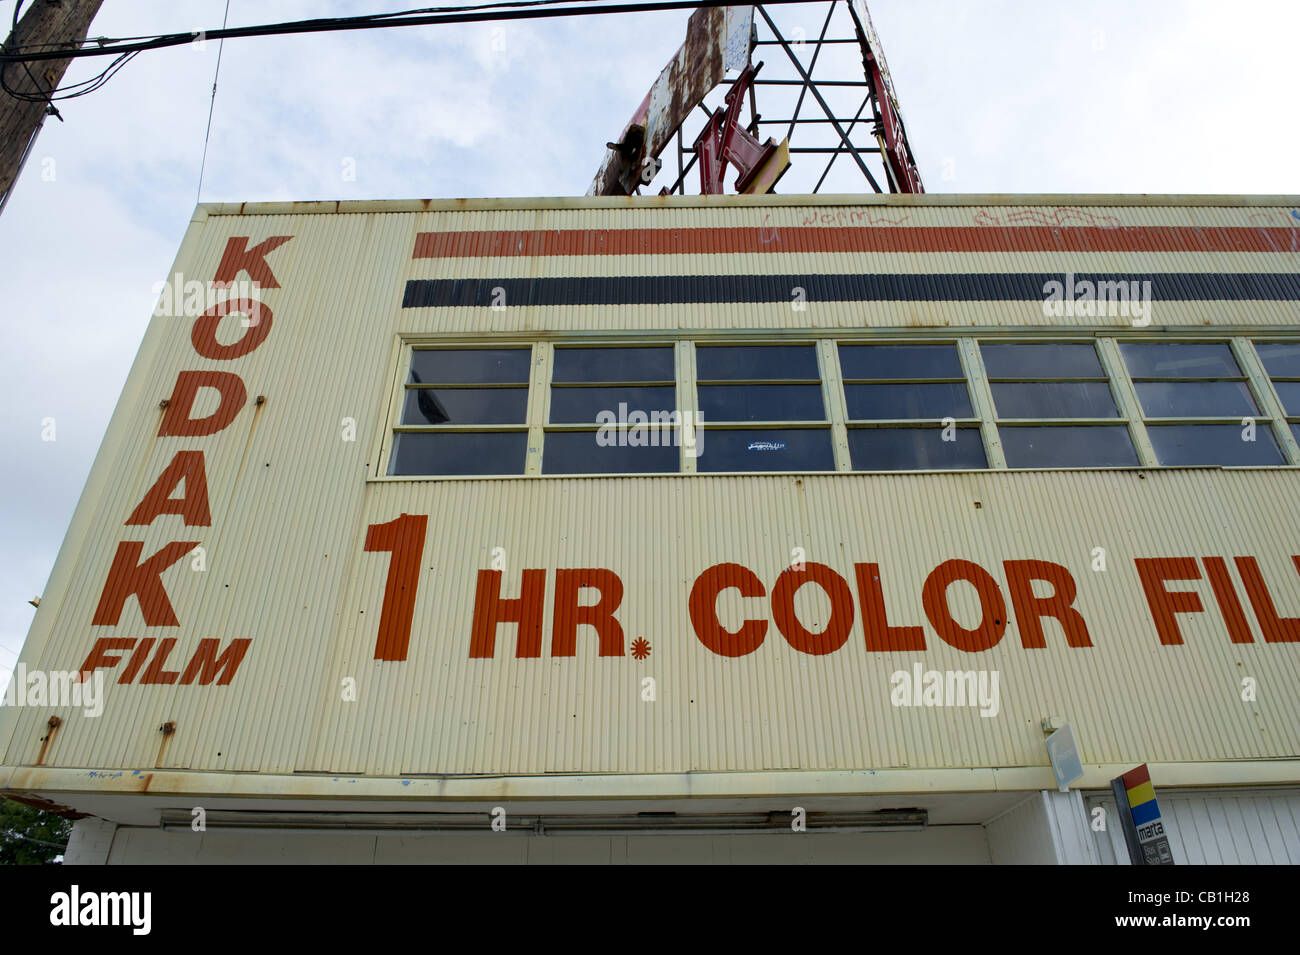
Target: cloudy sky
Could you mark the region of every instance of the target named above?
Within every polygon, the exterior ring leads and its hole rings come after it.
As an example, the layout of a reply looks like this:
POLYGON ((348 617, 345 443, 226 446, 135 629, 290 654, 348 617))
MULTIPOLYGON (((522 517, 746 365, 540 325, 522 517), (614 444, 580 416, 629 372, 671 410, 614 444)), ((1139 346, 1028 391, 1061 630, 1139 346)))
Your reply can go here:
MULTIPOLYGON (((869 5, 889 62, 927 190, 982 193, 1300 193, 1300 126, 1294 116, 1300 5, 1290 1, 1002 0, 871 0, 869 5)), ((604 151, 683 38, 687 12, 235 40, 225 45, 201 196, 203 201, 582 195, 604 151)), ((59 105, 64 122, 48 121, 0 222, 0 395, 0 491, 0 684, 6 682, 34 612, 26 601, 41 593, 154 304, 153 285, 166 276, 196 202, 217 43, 140 54, 101 91, 59 105)), ((226 0, 105 0, 91 36, 127 36, 220 27, 226 0)), ((366 0, 230 0, 230 25, 393 11, 403 5, 366 0)), ((818 35, 825 3, 771 10, 789 37, 818 35)), ((862 181, 846 167, 832 181, 839 190, 862 190, 862 181)), ((65 79, 83 79, 107 64, 82 60, 65 79)), ((9 24, 14 0, 2 0, 0 22, 9 24)))

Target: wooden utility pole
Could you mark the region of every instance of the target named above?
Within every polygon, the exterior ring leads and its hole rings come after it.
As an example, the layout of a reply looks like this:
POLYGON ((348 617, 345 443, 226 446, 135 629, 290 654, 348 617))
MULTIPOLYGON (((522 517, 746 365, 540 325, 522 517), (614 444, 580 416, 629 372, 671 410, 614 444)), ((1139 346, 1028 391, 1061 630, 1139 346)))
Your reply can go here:
MULTIPOLYGON (((4 85, 21 95, 13 97, 0 86, 0 211, 2 211, 45 118, 53 109, 45 95, 59 85, 71 58, 28 63, 0 62, 4 85), (27 95, 37 97, 29 101, 27 95)), ((33 0, 3 47, 5 52, 30 45, 54 43, 77 43, 85 39, 92 21, 100 9, 103 0, 33 0)))

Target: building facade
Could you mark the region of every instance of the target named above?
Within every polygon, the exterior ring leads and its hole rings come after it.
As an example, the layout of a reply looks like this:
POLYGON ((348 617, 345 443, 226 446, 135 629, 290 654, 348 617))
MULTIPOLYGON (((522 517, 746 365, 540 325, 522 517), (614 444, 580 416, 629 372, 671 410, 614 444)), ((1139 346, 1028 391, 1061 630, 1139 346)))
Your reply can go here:
POLYGON ((707 197, 201 205, 182 244, 35 617, 0 723, 0 791, 80 815, 68 858, 79 862, 698 861, 1127 862, 1109 780, 1147 763, 1177 862, 1300 862, 1300 198, 1282 197, 713 196, 707 197), (1060 792, 1044 738, 1069 723, 1083 772, 1060 792))

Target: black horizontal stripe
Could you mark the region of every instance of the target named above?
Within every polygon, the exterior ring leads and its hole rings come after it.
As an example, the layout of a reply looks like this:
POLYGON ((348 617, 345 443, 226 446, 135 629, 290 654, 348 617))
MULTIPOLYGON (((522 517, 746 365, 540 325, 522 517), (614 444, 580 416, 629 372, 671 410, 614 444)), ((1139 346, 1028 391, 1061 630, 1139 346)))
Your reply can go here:
MULTIPOLYGON (((492 306, 496 301, 508 306, 758 303, 791 302, 798 287, 809 302, 886 301, 1043 301, 1045 283, 1064 280, 1062 273, 822 274, 600 276, 592 277, 409 280, 406 285, 402 307, 492 306)), ((1300 301, 1300 273, 1074 273, 1074 282, 1150 282, 1152 301, 1300 301)))

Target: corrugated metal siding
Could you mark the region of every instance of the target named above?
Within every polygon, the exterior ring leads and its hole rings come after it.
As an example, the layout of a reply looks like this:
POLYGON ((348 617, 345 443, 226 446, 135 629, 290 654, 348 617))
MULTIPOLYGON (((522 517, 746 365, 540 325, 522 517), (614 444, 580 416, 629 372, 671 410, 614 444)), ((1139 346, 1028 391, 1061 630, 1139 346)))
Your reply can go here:
MULTIPOLYGON (((1211 791, 1203 793, 1157 793, 1161 814, 1176 864, 1199 865, 1300 864, 1300 792, 1259 790, 1233 793, 1211 791)), ((1118 825, 1108 825, 1106 831, 1093 833, 1103 863, 1128 865, 1129 860, 1122 832, 1118 825)), ((1115 805, 1112 796, 1097 794, 1085 799, 1089 812, 1095 807, 1105 808, 1108 818, 1114 819, 1115 805)))
MULTIPOLYGON (((1300 614, 1300 582, 1291 563, 1300 517, 1294 471, 1065 472, 367 482, 384 428, 400 335, 530 335, 596 330, 1047 325, 1039 302, 814 302, 801 314, 784 304, 401 308, 409 279, 856 272, 1199 271, 1297 273, 1300 255, 1287 246, 1275 252, 767 252, 413 259, 418 233, 485 230, 795 228, 858 225, 967 226, 985 219, 1078 222, 1065 208, 910 204, 900 207, 695 206, 631 201, 618 207, 198 217, 175 267, 188 278, 211 279, 230 236, 295 236, 268 258, 282 287, 262 291, 274 323, 265 344, 237 361, 209 361, 194 353, 188 318, 153 319, 22 654, 29 668, 76 669, 98 636, 177 638, 171 668, 181 668, 200 638, 254 640, 231 686, 110 686, 105 716, 90 720, 66 711, 43 764, 133 770, 152 767, 286 773, 527 773, 1045 765, 1039 720, 1056 714, 1074 722, 1086 762, 1274 758, 1300 755, 1300 663, 1292 646, 1229 644, 1208 585, 1196 583, 1207 612, 1180 617, 1186 646, 1160 648, 1131 563, 1138 556, 1256 555, 1281 614, 1300 614), (1001 560, 1034 557, 1070 567, 1095 647, 1071 650, 1048 620, 1048 649, 1023 650, 1014 625, 995 649, 972 656, 946 646, 928 628, 924 654, 866 654, 859 620, 844 648, 819 658, 794 651, 773 627, 760 651, 729 660, 709 653, 692 634, 686 600, 696 575, 718 561, 745 563, 770 587, 797 545, 853 583, 853 562, 879 562, 891 624, 924 624, 919 589, 937 563, 956 556, 981 563, 1006 589, 1001 560), (506 550, 505 597, 517 596, 522 568, 547 569, 547 636, 556 567, 610 567, 627 585, 619 615, 628 641, 642 636, 654 646, 649 661, 598 657, 585 629, 575 659, 515 660, 512 626, 499 629, 496 660, 467 659, 476 570, 490 566, 493 547, 506 550), (366 527, 405 513, 431 515, 409 660, 396 664, 371 660, 389 558, 363 551, 366 527), (182 560, 162 577, 182 626, 147 628, 132 598, 117 629, 89 624, 120 540, 141 540, 146 556, 173 540, 201 540, 208 554, 204 573, 182 560), (209 438, 157 437, 160 409, 181 370, 237 371, 250 399, 231 427, 209 438), (891 707, 889 674, 920 659, 928 669, 999 669, 1003 714, 986 720, 973 711, 891 707), (213 526, 187 529, 176 516, 129 528, 123 522, 178 449, 204 451, 213 526), (1255 674, 1267 689, 1249 706, 1238 698, 1240 677, 1255 674), (640 701, 641 677, 657 678, 658 702, 640 701), (356 678, 360 700, 344 704, 339 683, 356 678), (1096 546, 1109 552, 1105 574, 1088 569, 1096 546), (341 440, 341 419, 356 419, 357 441, 341 440)), ((1088 206, 1089 221, 1151 227, 1289 229, 1290 207, 1088 206)), ((1295 301, 1156 303, 1154 325, 1235 324, 1295 328, 1295 301)), ((35 763, 51 710, 0 711, 7 766, 35 763)), ((958 617, 978 615, 973 599, 957 586, 950 593, 958 617)), ((808 587, 798 596, 812 628, 818 609, 808 587)))

